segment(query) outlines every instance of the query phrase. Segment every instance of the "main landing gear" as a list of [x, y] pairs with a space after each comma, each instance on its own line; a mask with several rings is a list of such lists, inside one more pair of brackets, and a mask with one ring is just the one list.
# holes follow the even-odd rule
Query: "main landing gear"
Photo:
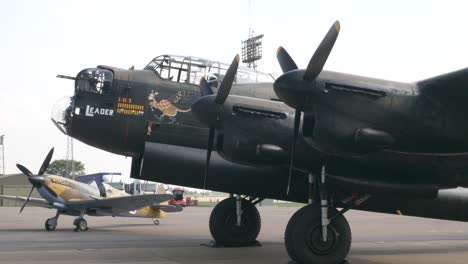
[[[75, 232], [82, 231], [86, 231], [88, 230], [87, 221], [83, 218], [84, 216], [84, 211], [82, 211], [79, 217], [74, 220], [73, 225], [75, 225], [75, 229], [74, 230]], [[45, 229], [48, 231], [54, 231], [56, 228], [58, 224], [58, 219], [61, 213], [57, 210], [56, 216], [48, 219], [45, 222]]]
[[45, 223], [45, 229], [48, 231], [54, 231], [56, 228], [58, 224], [58, 220], [60, 213], [57, 209], [57, 211], [56, 216], [51, 218], [47, 219]]
[[236, 197], [230, 197], [218, 203], [214, 208], [210, 216], [209, 227], [211, 234], [214, 239], [217, 246], [226, 246], [230, 247], [247, 246], [251, 246], [257, 243], [256, 239], [260, 231], [261, 225], [260, 215], [255, 205], [264, 199], [244, 198], [237, 194]]
[[158, 219], [156, 218], [152, 218], [153, 222], [155, 225], [159, 225], [160, 223]]
[[313, 185], [313, 192], [309, 193], [312, 203], [300, 209], [291, 217], [286, 228], [285, 235], [285, 245], [290, 258], [299, 263], [316, 263], [331, 264], [342, 263], [345, 259], [349, 252], [351, 243], [351, 232], [349, 224], [343, 215], [345, 212], [361, 204], [371, 196], [365, 195], [361, 197], [354, 195], [343, 202], [344, 208], [340, 211], [336, 210], [330, 202], [325, 184], [326, 176], [325, 165], [322, 169], [321, 177], [315, 177], [308, 182]]
[[87, 231], [88, 229], [87, 222], [84, 218], [84, 211], [82, 211], [79, 217], [75, 219], [73, 223], [75, 226], [74, 232], [83, 231]]

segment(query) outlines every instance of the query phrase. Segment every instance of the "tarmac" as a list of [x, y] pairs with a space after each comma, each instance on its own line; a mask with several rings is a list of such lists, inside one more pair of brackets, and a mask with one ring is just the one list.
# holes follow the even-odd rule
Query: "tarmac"
[[[180, 213], [169, 214], [167, 218], [161, 220], [160, 226], [155, 226], [150, 219], [98, 217], [87, 217], [88, 225], [90, 229], [86, 232], [73, 232], [73, 217], [61, 216], [56, 231], [48, 232], [44, 230], [44, 221], [55, 214], [53, 210], [31, 207], [26, 207], [22, 214], [18, 214], [19, 208], [0, 208], [0, 263], [150, 263], [171, 264], [188, 263], [192, 264], [205, 263], [235, 264], [239, 263], [291, 263], [285, 250], [283, 242], [284, 230], [290, 217], [298, 208], [288, 208], [265, 206], [259, 208], [262, 218], [262, 229], [258, 239], [263, 246], [244, 248], [213, 248], [205, 246], [211, 239], [208, 227], [208, 219], [212, 208], [200, 207], [191, 207]], [[347, 261], [352, 264], [397, 263], [468, 263], [468, 223], [352, 211], [345, 214], [353, 230], [353, 244]]]

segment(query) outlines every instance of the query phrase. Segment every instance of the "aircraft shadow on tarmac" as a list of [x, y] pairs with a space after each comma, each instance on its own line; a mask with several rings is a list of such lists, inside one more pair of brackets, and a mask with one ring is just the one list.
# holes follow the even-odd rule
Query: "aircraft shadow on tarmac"
[[[16, 229], [8, 228], [2, 228], [1, 230], [0, 228], [0, 233], [14, 232], [17, 233], [29, 233], [33, 232], [44, 233], [49, 233], [49, 232], [44, 231], [44, 229], [42, 228], [20, 228]], [[56, 230], [52, 232], [51, 231], [50, 234], [58, 232], [73, 232], [73, 230], [72, 228], [68, 229], [66, 228], [62, 228], [64, 229], [56, 229]]]
[[151, 223], [135, 223], [133, 224], [119, 224], [111, 225], [95, 226], [94, 225], [93, 230], [107, 229], [112, 228], [132, 227], [136, 227], [138, 226], [143, 227], [148, 226], [152, 226], [156, 228], [158, 227]]
[[401, 245], [401, 247], [396, 248], [394, 247], [386, 249], [365, 248], [355, 249], [350, 253], [350, 258], [354, 255], [367, 255], [365, 256], [372, 255], [394, 255], [417, 254], [428, 254], [447, 253], [466, 252], [467, 248], [467, 244], [461, 244], [459, 245], [452, 245], [444, 247], [441, 247], [437, 245], [423, 245], [415, 247], [409, 247], [406, 245]]
[[[345, 260], [342, 264], [377, 264], [388, 263], [388, 260], [382, 262], [362, 259], [358, 256], [373, 256], [384, 255], [388, 256], [390, 255], [397, 256], [401, 257], [401, 262], [397, 263], [405, 263], [405, 255], [422, 254], [445, 254], [461, 252], [466, 252], [467, 244], [453, 245], [441, 247], [438, 245], [428, 245], [422, 244], [420, 245], [402, 245], [398, 247], [384, 248], [375, 248], [372, 246], [365, 248], [351, 249], [351, 252], [348, 256], [349, 260]], [[296, 262], [291, 260], [286, 263], [289, 264], [296, 264]], [[459, 239], [452, 240], [452, 242], [461, 240]], [[425, 242], [421, 241], [413, 241], [416, 242]]]
[[[94, 226], [89, 230], [92, 232], [110, 232], [129, 231], [127, 230], [120, 230], [117, 228], [132, 227], [142, 227], [153, 226], [157, 228], [154, 224], [148, 223], [141, 223], [139, 224], [120, 224], [112, 225]], [[35, 232], [48, 233], [42, 228], [20, 228], [16, 229], [6, 228], [0, 228], [0, 233], [5, 232], [15, 232], [22, 233]], [[62, 227], [55, 230], [55, 231], [49, 233], [64, 232], [73, 232], [73, 228], [71, 226], [70, 228], [66, 227]]]
[[[378, 262], [366, 260], [357, 259], [353, 259], [353, 261], [351, 262], [347, 260], [345, 260], [340, 264], [379, 264], [388, 263], [386, 262]], [[287, 264], [297, 264], [297, 262], [290, 260], [292, 261], [287, 262]]]
[[[286, 263], [288, 264], [297, 264], [297, 262], [291, 260]], [[376, 262], [362, 262], [364, 263], [359, 262], [359, 263], [364, 264], [373, 264]], [[346, 260], [345, 260], [340, 264], [352, 264]]]

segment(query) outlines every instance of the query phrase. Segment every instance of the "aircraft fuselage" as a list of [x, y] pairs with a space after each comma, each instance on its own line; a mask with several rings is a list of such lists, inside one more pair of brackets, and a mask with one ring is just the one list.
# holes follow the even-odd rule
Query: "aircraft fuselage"
[[[132, 177], [213, 190], [231, 192], [241, 188], [253, 196], [306, 201], [307, 170], [318, 173], [321, 165], [326, 160], [330, 173], [338, 176], [388, 182], [399, 184], [418, 183], [443, 188], [467, 185], [466, 176], [468, 156], [465, 152], [468, 148], [467, 139], [460, 131], [468, 131], [468, 126], [449, 115], [441, 104], [429, 97], [421, 95], [418, 84], [408, 84], [374, 79], [333, 72], [322, 72], [312, 84], [309, 92], [302, 95], [298, 100], [305, 100], [313, 105], [303, 117], [296, 151], [295, 168], [295, 194], [289, 198], [285, 196], [294, 110], [278, 101], [270, 83], [234, 85], [230, 96], [222, 107], [215, 147], [218, 165], [214, 161], [210, 181], [204, 179], [204, 155], [208, 139], [208, 128], [193, 115], [192, 106], [201, 96], [199, 87], [196, 83], [176, 82], [172, 78], [165, 79], [152, 70], [127, 70], [104, 66], [99, 66], [97, 70], [112, 72], [111, 86], [97, 92], [82, 84], [83, 74], [78, 74], [75, 93], [66, 112], [65, 132], [77, 139], [95, 147], [133, 158]], [[303, 74], [300, 69], [290, 74]], [[244, 184], [250, 181], [249, 188]]]

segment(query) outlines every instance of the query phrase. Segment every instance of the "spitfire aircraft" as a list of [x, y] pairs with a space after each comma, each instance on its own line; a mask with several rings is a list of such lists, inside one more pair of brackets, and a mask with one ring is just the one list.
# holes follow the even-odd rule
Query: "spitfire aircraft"
[[[130, 195], [122, 191], [116, 189], [103, 182], [99, 188], [94, 180], [88, 184], [83, 183], [59, 176], [45, 174], [51, 160], [54, 148], [52, 148], [43, 163], [37, 175], [32, 174], [32, 172], [25, 167], [19, 164], [17, 166], [28, 178], [33, 187], [27, 197], [0, 195], [0, 199], [14, 200], [23, 202], [20, 212], [20, 214], [28, 203], [38, 206], [57, 210], [55, 217], [47, 219], [45, 223], [45, 230], [52, 231], [56, 229], [58, 223], [58, 219], [61, 214], [79, 216], [74, 221], [75, 231], [88, 231], [87, 221], [83, 218], [85, 214], [93, 216], [134, 217], [152, 218], [155, 225], [159, 224], [158, 218], [164, 218], [167, 212], [178, 212], [183, 210], [182, 206], [174, 205], [161, 204], [173, 198], [173, 195], [163, 194]], [[44, 199], [30, 197], [35, 188]]]
[[275, 80], [266, 74], [238, 66], [239, 56], [229, 65], [197, 58], [164, 55], [155, 58], [142, 70], [128, 70], [106, 66], [82, 70], [76, 77], [57, 76], [75, 81], [75, 94], [60, 101], [54, 108], [52, 120], [62, 132], [90, 145], [118, 154], [132, 157], [131, 177], [230, 193], [232, 197], [220, 202], [211, 213], [209, 224], [211, 234], [217, 243], [227, 246], [246, 246], [254, 243], [260, 230], [260, 215], [255, 205], [264, 198], [310, 203], [292, 216], [286, 228], [285, 245], [290, 258], [300, 263], [339, 263], [347, 256], [351, 243], [351, 230], [343, 214], [352, 209], [463, 221], [468, 221], [468, 193], [455, 187], [468, 187], [468, 125], [465, 112], [468, 99], [468, 68], [413, 83], [402, 83], [322, 70], [340, 31], [338, 20], [332, 26], [313, 55], [306, 69], [300, 69], [283, 47], [278, 49], [277, 58], [284, 74]]

